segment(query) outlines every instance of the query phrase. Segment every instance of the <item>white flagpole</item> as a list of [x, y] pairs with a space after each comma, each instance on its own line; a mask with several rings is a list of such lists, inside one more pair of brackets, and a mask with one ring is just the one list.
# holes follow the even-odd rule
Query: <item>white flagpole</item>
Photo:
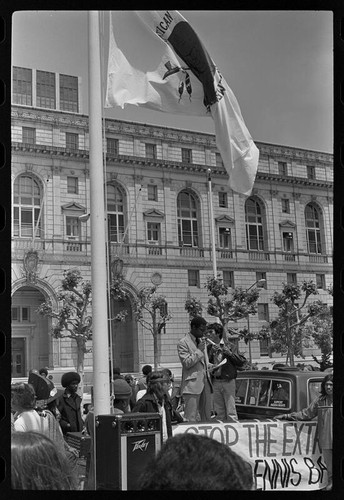
[[92, 295], [93, 339], [93, 379], [94, 401], [94, 415], [110, 414], [109, 349], [108, 330], [106, 253], [104, 194], [103, 158], [102, 145], [102, 106], [99, 24], [99, 11], [89, 11], [88, 17], [89, 33], [89, 138], [90, 204], [91, 226], [91, 261]]
[[211, 243], [211, 247], [213, 270], [213, 274], [215, 279], [217, 279], [217, 268], [216, 253], [215, 240], [214, 219], [213, 213], [212, 192], [211, 175], [211, 171], [210, 167], [207, 171], [208, 179], [208, 183], [209, 193], [208, 191], [209, 198], [210, 220]]

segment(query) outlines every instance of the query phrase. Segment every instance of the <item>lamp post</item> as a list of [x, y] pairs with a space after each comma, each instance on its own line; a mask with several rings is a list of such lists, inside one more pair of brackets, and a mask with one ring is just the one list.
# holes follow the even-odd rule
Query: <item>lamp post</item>
[[[251, 348], [250, 329], [250, 323], [249, 312], [247, 315], [247, 325], [248, 339], [249, 355], [249, 359], [251, 366], [252, 364], [252, 355]], [[262, 278], [255, 282], [248, 288], [246, 289], [246, 293], [247, 292], [259, 283], [262, 283], [266, 281], [266, 279]]]

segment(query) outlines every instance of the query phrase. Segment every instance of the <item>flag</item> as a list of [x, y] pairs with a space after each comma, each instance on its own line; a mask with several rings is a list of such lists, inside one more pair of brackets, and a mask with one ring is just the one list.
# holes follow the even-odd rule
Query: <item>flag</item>
[[251, 194], [258, 166], [259, 152], [245, 124], [236, 98], [192, 27], [178, 11], [117, 11], [110, 22], [109, 47], [106, 99], [105, 107], [123, 107], [133, 105], [168, 113], [196, 116], [212, 117], [215, 127], [216, 144], [229, 177], [229, 185], [233, 190], [246, 195]]

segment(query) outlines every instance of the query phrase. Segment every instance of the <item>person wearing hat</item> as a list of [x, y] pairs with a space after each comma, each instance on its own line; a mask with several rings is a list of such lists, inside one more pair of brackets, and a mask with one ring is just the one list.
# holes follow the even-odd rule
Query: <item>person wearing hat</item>
[[[91, 438], [91, 442], [90, 451], [86, 463], [86, 484], [84, 489], [89, 490], [95, 490], [94, 463], [94, 446], [95, 424], [94, 412], [92, 408], [88, 413], [85, 420], [85, 427], [86, 431]], [[113, 382], [114, 397], [113, 402], [113, 414], [123, 414], [130, 411], [129, 402], [132, 392], [131, 388], [124, 378], [115, 378]]]
[[132, 411], [135, 412], [140, 412], [147, 413], [151, 412], [160, 414], [162, 418], [163, 441], [166, 441], [168, 437], [172, 437], [172, 405], [169, 397], [167, 393], [169, 387], [170, 379], [161, 371], [152, 371], [147, 378], [147, 392], [137, 402]]
[[130, 408], [129, 401], [132, 394], [132, 390], [130, 386], [126, 380], [118, 378], [113, 381], [114, 396], [113, 403], [113, 413], [118, 414], [127, 413]]
[[[33, 369], [29, 373], [28, 383], [34, 390], [36, 398], [35, 405], [35, 409], [39, 417], [39, 432], [45, 435], [53, 441], [55, 442], [58, 448], [67, 458], [70, 464], [74, 467], [76, 466], [77, 458], [77, 452], [73, 449], [65, 442], [59, 421], [60, 414], [57, 408], [57, 401], [59, 394], [52, 381], [40, 374], [37, 370]], [[38, 430], [33, 428], [28, 430]]]
[[61, 380], [61, 384], [65, 389], [64, 393], [57, 399], [57, 406], [61, 416], [60, 423], [64, 436], [69, 432], [82, 432], [84, 425], [81, 413], [81, 406], [82, 398], [77, 393], [78, 385], [80, 382], [80, 375], [76, 372], [68, 372], [63, 374]]
[[19, 431], [35, 431], [47, 433], [49, 438], [49, 433], [45, 426], [45, 421], [40, 418], [39, 410], [44, 410], [48, 408], [48, 405], [54, 405], [58, 396], [57, 390], [52, 382], [39, 374], [37, 370], [33, 369], [29, 373], [28, 383], [19, 383], [13, 384], [11, 388], [12, 398], [12, 409], [16, 412], [14, 418], [14, 430]]

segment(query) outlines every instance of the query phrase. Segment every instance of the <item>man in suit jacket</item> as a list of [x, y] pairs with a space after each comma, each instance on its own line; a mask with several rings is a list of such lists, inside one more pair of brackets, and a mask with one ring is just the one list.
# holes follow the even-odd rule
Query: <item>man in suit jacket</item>
[[184, 412], [184, 420], [191, 422], [196, 422], [199, 413], [202, 422], [211, 421], [211, 400], [212, 386], [208, 370], [208, 364], [207, 353], [205, 348], [206, 342], [204, 337], [206, 332], [207, 323], [205, 319], [201, 317], [196, 317], [191, 320], [190, 327], [190, 332], [185, 335], [179, 342], [177, 347], [178, 353], [182, 366], [181, 394], [185, 403]]

